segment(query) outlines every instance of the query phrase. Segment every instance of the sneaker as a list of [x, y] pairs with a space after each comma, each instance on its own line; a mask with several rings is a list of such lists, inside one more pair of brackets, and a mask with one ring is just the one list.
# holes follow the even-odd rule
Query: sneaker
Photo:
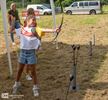
[[38, 92], [39, 88], [33, 88], [33, 95], [36, 97], [40, 96], [39, 95], [39, 90]]
[[16, 84], [18, 85], [14, 84], [13, 87], [13, 94], [16, 94], [18, 90], [21, 86], [21, 83]]
[[32, 77], [31, 76], [27, 74], [26, 76], [26, 80], [30, 81], [31, 79], [32, 81]]

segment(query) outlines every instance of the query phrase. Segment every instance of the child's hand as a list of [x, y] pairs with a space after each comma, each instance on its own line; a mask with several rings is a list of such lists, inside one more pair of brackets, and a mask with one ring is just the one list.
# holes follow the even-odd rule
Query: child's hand
[[61, 28], [56, 28], [56, 33], [59, 33], [61, 30]]
[[19, 26], [22, 28], [24, 28], [24, 26], [22, 25]]
[[10, 33], [13, 32], [13, 34], [15, 30], [13, 26], [10, 26], [9, 31]]

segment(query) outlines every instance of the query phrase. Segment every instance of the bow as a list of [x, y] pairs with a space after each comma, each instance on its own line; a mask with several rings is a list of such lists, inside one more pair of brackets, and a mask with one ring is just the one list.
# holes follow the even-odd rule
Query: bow
[[[61, 29], [63, 24], [64, 16], [63, 11], [63, 7], [61, 1], [62, 0], [59, 0], [61, 9], [62, 15], [61, 23], [58, 28], [59, 29]], [[56, 35], [52, 41], [52, 42], [56, 40], [61, 30], [58, 32], [56, 32]]]

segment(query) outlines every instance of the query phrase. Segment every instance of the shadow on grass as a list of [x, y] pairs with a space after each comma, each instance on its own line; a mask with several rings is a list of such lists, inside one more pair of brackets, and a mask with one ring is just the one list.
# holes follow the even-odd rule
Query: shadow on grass
[[[71, 45], [60, 42], [59, 45], [59, 49], [57, 50], [55, 49], [55, 45], [52, 44], [47, 42], [43, 42], [42, 46], [42, 50], [41, 50], [37, 53], [38, 57], [38, 61], [37, 72], [39, 83], [41, 90], [41, 96], [40, 94], [41, 100], [65, 100], [66, 93], [69, 81], [69, 76], [72, 69], [73, 64], [72, 55], [72, 50]], [[68, 95], [68, 100], [83, 100], [86, 94], [86, 92], [88, 89], [95, 90], [103, 90], [108, 89], [108, 83], [102, 82], [94, 82], [96, 77], [95, 77], [99, 70], [102, 66], [104, 61], [105, 61], [108, 48], [108, 46], [98, 45], [97, 44], [94, 48], [93, 46], [93, 55], [91, 59], [90, 60], [89, 53], [89, 46], [87, 45], [80, 45], [81, 47], [78, 60], [77, 73], [77, 84], [79, 85], [80, 89], [78, 92], [70, 92]], [[17, 57], [14, 51], [11, 53], [12, 57], [12, 62], [14, 73], [14, 79], [7, 79], [8, 74], [9, 76], [8, 69], [8, 63], [7, 56], [6, 54], [2, 54], [0, 57], [0, 76], [1, 80], [0, 82], [1, 88], [0, 93], [7, 92], [9, 92], [11, 95], [12, 86], [14, 83], [15, 78], [16, 74], [17, 66]], [[22, 91], [21, 89], [21, 94], [25, 94], [24, 95], [25, 100], [40, 100], [40, 98], [34, 98], [32, 95], [32, 82], [29, 82], [25, 80], [25, 76], [23, 73], [22, 80], [21, 78], [23, 85], [24, 83]]]

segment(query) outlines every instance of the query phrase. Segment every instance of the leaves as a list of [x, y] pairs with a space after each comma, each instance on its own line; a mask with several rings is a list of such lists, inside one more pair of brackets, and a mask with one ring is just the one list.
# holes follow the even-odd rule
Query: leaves
[[[25, 4], [32, 3], [36, 3], [34, 4], [41, 3], [39, 4], [43, 3], [41, 4], [45, 3], [50, 4], [49, 0], [24, 0], [25, 2]], [[79, 0], [61, 0], [63, 6], [66, 7], [64, 6], [69, 6], [72, 2], [79, 1]], [[22, 5], [19, 3], [23, 1], [21, 0], [7, 0], [7, 5], [8, 5], [13, 2], [16, 2], [17, 5], [17, 2], [19, 7]], [[56, 6], [60, 6], [59, 1], [60, 0], [54, 0]], [[108, 0], [101, 0], [101, 3], [104, 4], [108, 4]], [[81, 0], [82, 1], [84, 0]]]

